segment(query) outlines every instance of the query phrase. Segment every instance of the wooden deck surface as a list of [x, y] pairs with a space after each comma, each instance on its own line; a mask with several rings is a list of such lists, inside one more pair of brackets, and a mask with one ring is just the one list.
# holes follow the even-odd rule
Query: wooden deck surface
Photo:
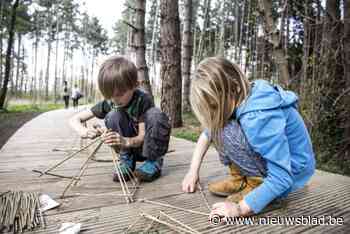
[[[122, 190], [112, 180], [112, 163], [107, 162], [92, 162], [78, 186], [69, 191], [67, 199], [58, 199], [69, 180], [50, 176], [39, 176], [31, 171], [35, 169], [43, 170], [61, 160], [68, 153], [56, 150], [66, 150], [79, 148], [81, 144], [79, 137], [68, 127], [68, 119], [76, 112], [72, 109], [53, 111], [42, 114], [26, 124], [13, 135], [0, 151], [0, 193], [10, 190], [34, 191], [48, 194], [62, 205], [45, 213], [47, 224], [46, 229], [40, 229], [27, 233], [57, 233], [62, 222], [71, 222], [82, 223], [82, 233], [122, 233], [133, 222], [138, 218], [141, 211], [154, 215], [158, 215], [158, 210], [162, 210], [167, 213], [202, 233], [297, 233], [301, 232], [310, 233], [350, 233], [350, 178], [344, 176], [318, 171], [307, 187], [290, 195], [287, 200], [288, 204], [285, 208], [269, 212], [262, 215], [276, 217], [280, 216], [293, 217], [307, 216], [318, 217], [325, 216], [340, 217], [344, 218], [344, 224], [335, 226], [327, 225], [226, 225], [213, 226], [209, 223], [207, 217], [161, 207], [156, 205], [137, 202], [130, 204], [126, 204], [124, 198], [107, 194]], [[189, 167], [195, 143], [179, 139], [172, 138], [170, 149], [176, 150], [166, 155], [162, 178], [150, 183], [143, 183], [136, 194], [136, 198], [145, 198], [207, 213], [208, 210], [202, 197], [198, 192], [191, 194], [184, 194], [181, 190], [181, 182]], [[201, 182], [207, 198], [210, 204], [224, 199], [209, 195], [207, 188], [208, 181], [224, 178], [228, 171], [219, 162], [215, 151], [211, 149], [206, 157], [201, 170]], [[63, 174], [67, 176], [75, 176], [87, 155], [87, 151], [70, 160], [57, 169], [55, 173]], [[144, 219], [140, 219], [131, 231], [140, 232], [150, 222]], [[103, 146], [98, 153], [96, 158], [111, 158], [108, 148]], [[174, 233], [160, 224], [157, 229], [159, 233]]]

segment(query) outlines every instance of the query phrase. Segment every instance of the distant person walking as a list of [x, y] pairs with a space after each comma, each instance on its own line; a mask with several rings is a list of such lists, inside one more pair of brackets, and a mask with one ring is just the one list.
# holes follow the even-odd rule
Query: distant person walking
[[66, 110], [69, 106], [69, 97], [68, 86], [67, 81], [64, 81], [63, 91], [62, 94], [65, 105]]
[[73, 107], [75, 108], [79, 107], [78, 106], [79, 99], [83, 97], [83, 96], [78, 87], [79, 86], [75, 84], [73, 89], [72, 92]]

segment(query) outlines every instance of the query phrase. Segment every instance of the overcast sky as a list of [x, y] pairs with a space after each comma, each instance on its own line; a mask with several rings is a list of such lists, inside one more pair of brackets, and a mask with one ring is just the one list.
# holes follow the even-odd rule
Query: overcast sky
[[112, 36], [112, 27], [119, 18], [120, 20], [122, 11], [125, 9], [124, 2], [126, 1], [122, 0], [76, 0], [82, 4], [85, 2], [85, 6], [81, 6], [82, 11], [86, 10], [90, 16], [96, 16], [100, 21], [104, 28], [107, 30], [110, 37]]

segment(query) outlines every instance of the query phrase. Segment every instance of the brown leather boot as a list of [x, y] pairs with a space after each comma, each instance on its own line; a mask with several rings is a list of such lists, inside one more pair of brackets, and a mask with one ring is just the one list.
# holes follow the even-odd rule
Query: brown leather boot
[[255, 188], [259, 186], [263, 181], [263, 178], [261, 177], [246, 176], [242, 179], [245, 181], [244, 186], [241, 190], [232, 194], [226, 198], [226, 201], [237, 203], [243, 199], [243, 197]]
[[233, 164], [231, 164], [230, 166], [229, 164], [230, 174], [229, 178], [227, 178], [223, 180], [218, 181], [209, 183], [208, 188], [209, 191], [213, 194], [219, 196], [226, 196], [226, 197], [243, 189], [245, 186], [244, 176], [241, 176], [239, 170], [237, 166]]

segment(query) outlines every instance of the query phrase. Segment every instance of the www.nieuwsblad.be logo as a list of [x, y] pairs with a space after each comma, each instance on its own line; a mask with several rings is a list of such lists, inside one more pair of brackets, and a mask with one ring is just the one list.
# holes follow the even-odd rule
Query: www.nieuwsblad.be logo
[[213, 225], [218, 225], [222, 224], [231, 225], [288, 225], [286, 226], [293, 225], [325, 225], [329, 226], [342, 225], [344, 224], [344, 217], [323, 216], [319, 216], [315, 217], [311, 216], [286, 217], [269, 217], [271, 216], [263, 217], [228, 217], [220, 216], [215, 214], [211, 217], [210, 222]]

